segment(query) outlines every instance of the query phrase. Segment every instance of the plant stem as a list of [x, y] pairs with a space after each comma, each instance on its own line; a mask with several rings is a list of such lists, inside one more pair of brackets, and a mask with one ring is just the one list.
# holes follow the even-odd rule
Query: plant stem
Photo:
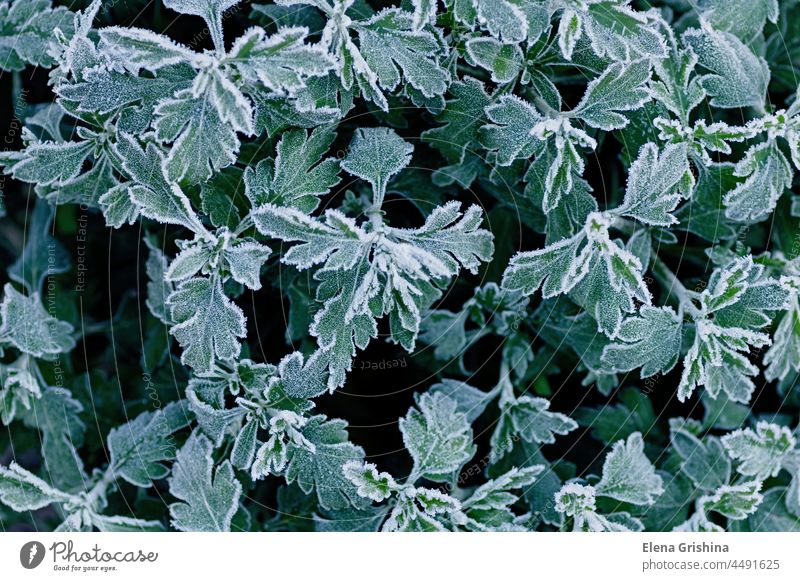
[[694, 318], [698, 318], [701, 312], [692, 304], [692, 299], [695, 294], [687, 289], [657, 254], [653, 257], [652, 271], [654, 275], [669, 292], [669, 296], [677, 296], [680, 308], [684, 309]]

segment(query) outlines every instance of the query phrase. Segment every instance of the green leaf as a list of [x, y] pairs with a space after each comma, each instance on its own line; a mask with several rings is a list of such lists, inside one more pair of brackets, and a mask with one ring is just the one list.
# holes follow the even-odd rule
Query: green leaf
[[737, 471], [744, 476], [748, 476], [760, 481], [776, 476], [781, 470], [783, 461], [786, 455], [795, 448], [796, 440], [788, 428], [769, 423], [764, 420], [757, 423], [755, 432], [749, 428], [737, 430], [722, 437], [722, 443], [731, 458], [738, 461]]
[[650, 79], [651, 73], [649, 60], [645, 59], [628, 63], [613, 63], [598, 77], [590, 82], [582, 99], [572, 112], [572, 115], [577, 116], [592, 127], [608, 131], [625, 127], [628, 123], [627, 117], [619, 113], [638, 109], [651, 98], [646, 86]]
[[769, 76], [769, 69], [766, 62], [755, 54], [733, 34], [711, 28], [707, 23], [700, 29], [690, 29], [683, 36], [683, 40], [698, 57], [700, 65], [710, 72], [700, 77], [700, 83], [711, 98], [710, 103], [713, 107], [726, 108], [735, 108], [751, 106], [759, 108], [763, 107]]
[[296, 208], [304, 212], [312, 212], [318, 205], [320, 196], [327, 194], [340, 180], [338, 175], [340, 162], [332, 157], [323, 158], [335, 136], [335, 132], [330, 128], [318, 128], [309, 135], [305, 130], [290, 130], [283, 134], [276, 147], [277, 154], [275, 160], [264, 160], [246, 169], [244, 175], [246, 194], [252, 205], [256, 208], [266, 203]]
[[[409, 31], [412, 27], [412, 15], [399, 9], [386, 8], [370, 19], [359, 23], [358, 28], [359, 47], [366, 70], [364, 74], [368, 78], [373, 75], [378, 85], [385, 90], [392, 91], [404, 80], [411, 87], [428, 99], [441, 96], [447, 89], [450, 79], [450, 73], [439, 62], [443, 41], [439, 35], [425, 30], [414, 33]], [[388, 110], [384, 96], [374, 86], [373, 90], [378, 94], [371, 98], [383, 109]], [[365, 90], [365, 95], [369, 98], [370, 92]], [[356, 64], [356, 72], [362, 72]], [[363, 91], [365, 83], [360, 83]]]
[[14, 0], [0, 3], [0, 69], [11, 71], [21, 71], [29, 64], [37, 66], [51, 67], [55, 62], [48, 49], [53, 39], [53, 31], [58, 28], [67, 38], [73, 34], [73, 14], [62, 6], [52, 8], [51, 0]]
[[363, 461], [364, 453], [360, 447], [349, 442], [346, 429], [347, 423], [341, 419], [329, 420], [323, 415], [318, 415], [311, 418], [302, 430], [302, 434], [316, 448], [313, 452], [301, 447], [292, 446], [289, 462], [285, 473], [287, 482], [291, 484], [296, 481], [300, 488], [307, 494], [315, 490], [321, 507], [331, 510], [345, 509], [353, 505], [359, 506], [362, 504], [355, 485], [345, 477], [343, 466], [350, 461]]
[[33, 400], [30, 410], [25, 410], [22, 418], [26, 426], [41, 431], [41, 451], [46, 471], [53, 484], [65, 490], [78, 489], [86, 485], [87, 477], [84, 473], [83, 461], [76, 450], [83, 445], [86, 426], [79, 416], [84, 408], [80, 402], [75, 399], [70, 391], [64, 388], [48, 386], [42, 393], [41, 397]]
[[478, 66], [490, 72], [492, 82], [500, 84], [511, 82], [518, 76], [522, 67], [523, 55], [518, 45], [510, 44], [504, 44], [493, 38], [479, 38], [468, 39], [465, 46], [468, 58]]
[[449, 480], [453, 475], [474, 453], [476, 448], [472, 443], [472, 431], [465, 415], [457, 410], [457, 402], [440, 393], [429, 394], [425, 393], [419, 399], [417, 403], [419, 410], [411, 408], [406, 416], [398, 421], [405, 446], [415, 462], [411, 473], [416, 477], [441, 482]]
[[532, 131], [543, 119], [540, 113], [531, 105], [527, 102], [514, 95], [504, 95], [497, 102], [490, 105], [485, 108], [486, 117], [493, 123], [480, 128], [479, 135], [482, 145], [492, 151], [497, 151], [497, 163], [502, 166], [508, 166], [516, 159], [525, 159], [531, 157], [539, 145], [539, 140], [532, 136]]
[[675, 144], [667, 145], [660, 156], [656, 144], [648, 143], [642, 147], [637, 158], [630, 167], [623, 206], [618, 210], [623, 215], [635, 218], [646, 225], [668, 227], [678, 222], [672, 214], [681, 199], [688, 196], [694, 180], [689, 166], [687, 148], [685, 144]]
[[216, 360], [231, 361], [238, 357], [241, 347], [238, 339], [246, 336], [245, 318], [240, 308], [226, 297], [219, 279], [192, 278], [182, 283], [168, 297], [167, 304], [170, 309], [170, 315], [175, 324], [170, 331], [176, 338], [183, 348], [181, 360], [199, 373], [211, 370]]
[[162, 170], [165, 160], [158, 148], [150, 142], [143, 151], [133, 136], [123, 133], [119, 138], [116, 149], [125, 170], [135, 182], [127, 191], [131, 199], [141, 214], [159, 222], [184, 226], [197, 233], [207, 235], [207, 231], [192, 208], [188, 199], [175, 182], [169, 180]]
[[36, 203], [28, 226], [25, 231], [26, 237], [25, 245], [19, 257], [8, 269], [9, 278], [25, 285], [29, 292], [41, 292], [44, 279], [68, 271], [70, 267], [70, 261], [69, 256], [63, 246], [51, 235], [52, 229], [51, 225], [55, 210], [46, 202], [40, 199]]
[[450, 164], [461, 164], [464, 160], [466, 154], [471, 148], [475, 148], [479, 130], [484, 121], [484, 109], [490, 104], [491, 100], [482, 82], [472, 77], [466, 76], [460, 80], [453, 82], [448, 90], [452, 98], [448, 99], [444, 110], [436, 117], [436, 121], [443, 125], [427, 130], [422, 133], [421, 139], [439, 150]]
[[391, 475], [386, 472], [378, 472], [377, 468], [374, 464], [357, 462], [352, 461], [344, 464], [343, 468], [346, 478], [356, 486], [358, 494], [375, 502], [381, 502], [390, 497], [393, 493], [400, 488]]
[[92, 141], [51, 142], [47, 141], [34, 143], [21, 152], [19, 159], [8, 165], [5, 171], [11, 174], [16, 179], [41, 185], [60, 185], [68, 183], [79, 175], [86, 161], [92, 153], [95, 145]]
[[755, 511], [764, 497], [759, 493], [761, 482], [749, 482], [743, 484], [720, 487], [713, 495], [702, 497], [698, 502], [705, 511], [714, 511], [732, 520], [742, 520]]
[[741, 222], [750, 222], [762, 220], [773, 212], [782, 193], [791, 187], [793, 176], [792, 166], [774, 141], [770, 140], [749, 148], [743, 159], [736, 164], [733, 172], [735, 176], [747, 178], [724, 196], [725, 213], [728, 218]]
[[169, 483], [170, 493], [181, 501], [168, 505], [174, 528], [184, 531], [230, 531], [232, 519], [237, 509], [243, 486], [236, 478], [232, 467], [228, 459], [214, 468], [211, 442], [204, 436], [195, 431], [177, 453]]
[[324, 76], [334, 67], [334, 60], [321, 44], [305, 44], [309, 31], [307, 27], [280, 27], [275, 34], [268, 37], [263, 29], [255, 27], [248, 30], [235, 42], [226, 59], [234, 65], [244, 81], [253, 86], [261, 85], [267, 88], [271, 95], [294, 95], [306, 87], [309, 78]]
[[617, 0], [609, 0], [589, 3], [585, 8], [584, 25], [586, 34], [591, 41], [593, 50], [598, 56], [620, 61], [629, 61], [639, 58], [654, 59], [666, 57], [665, 41], [658, 28], [658, 20], [649, 18], [647, 13], [635, 11], [626, 2]]
[[547, 444], [555, 443], [555, 435], [565, 435], [578, 428], [578, 424], [572, 419], [561, 413], [549, 411], [550, 403], [547, 399], [524, 395], [513, 400], [501, 403], [501, 415], [491, 439], [491, 458], [495, 461], [512, 450], [514, 442], [519, 436], [528, 443]]
[[623, 322], [616, 342], [605, 347], [602, 357], [603, 364], [615, 372], [628, 372], [641, 367], [640, 375], [644, 379], [660, 373], [665, 374], [675, 367], [680, 354], [683, 327], [682, 321], [670, 307], [659, 307], [644, 306], [640, 309], [638, 317], [630, 317]]
[[702, 490], [713, 491], [728, 484], [730, 479], [731, 465], [718, 438], [711, 436], [707, 436], [701, 440], [690, 432], [684, 429], [674, 427], [671, 431], [671, 443], [681, 459], [681, 470], [693, 483], [696, 487]]
[[644, 443], [641, 434], [637, 432], [628, 436], [627, 440], [621, 440], [615, 443], [611, 451], [607, 456], [603, 467], [602, 478], [596, 486], [597, 494], [613, 498], [622, 502], [640, 505], [652, 505], [657, 497], [664, 492], [662, 478], [657, 474], [653, 465], [644, 453]]
[[393, 130], [386, 128], [359, 128], [356, 132], [341, 166], [345, 171], [368, 182], [373, 186], [374, 194], [373, 203], [380, 208], [389, 179], [398, 173], [409, 164], [413, 150], [413, 146], [402, 139]]
[[110, 431], [107, 440], [111, 458], [110, 467], [114, 474], [139, 487], [146, 488], [152, 486], [152, 481], [166, 477], [169, 473], [169, 468], [161, 462], [175, 458], [175, 445], [172, 434], [190, 423], [188, 411], [179, 402], [172, 402], [160, 410], [153, 412], [144, 412], [129, 422]]
[[157, 118], [154, 124], [157, 138], [163, 143], [170, 144], [169, 152], [164, 163], [165, 172], [170, 181], [197, 184], [210, 178], [213, 174], [236, 161], [240, 143], [233, 128], [221, 118], [208, 93], [201, 97], [195, 97], [190, 89], [175, 93], [174, 98], [162, 100], [155, 111]]
[[44, 481], [20, 466], [16, 462], [12, 462], [8, 468], [0, 466], [0, 501], [17, 512], [37, 510], [56, 502], [62, 502], [70, 500], [71, 496], [53, 488]]
[[55, 355], [70, 351], [76, 345], [72, 334], [74, 330], [71, 324], [57, 319], [49, 314], [42, 305], [38, 292], [26, 296], [16, 290], [9, 282], [3, 287], [4, 297], [0, 307], [0, 342], [9, 344], [23, 352], [38, 358], [51, 358]]

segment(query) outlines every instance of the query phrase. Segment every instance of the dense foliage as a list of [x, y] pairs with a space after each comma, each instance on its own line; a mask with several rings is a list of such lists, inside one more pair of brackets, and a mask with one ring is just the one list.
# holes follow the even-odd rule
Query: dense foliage
[[800, 168], [800, 110], [796, 74], [800, 59], [800, 8], [796, 0], [423, 0], [276, 0], [275, 5], [223, 0], [105, 1], [52, 5], [50, 0], [0, 0], [0, 84], [6, 140], [0, 154], [4, 275], [0, 320], [0, 520], [4, 529], [83, 530], [653, 530], [800, 530], [800, 449], [798, 441], [800, 346], [800, 198], [791, 192]]

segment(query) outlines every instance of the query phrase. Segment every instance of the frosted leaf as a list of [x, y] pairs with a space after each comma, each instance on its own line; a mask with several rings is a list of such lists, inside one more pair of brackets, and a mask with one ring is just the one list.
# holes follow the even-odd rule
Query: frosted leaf
[[261, 289], [260, 272], [262, 267], [267, 260], [271, 252], [268, 247], [251, 239], [239, 239], [230, 244], [223, 253], [224, 262], [233, 279], [251, 289], [256, 290]]
[[728, 108], [736, 108], [750, 106], [762, 108], [769, 79], [769, 69], [765, 61], [756, 55], [734, 35], [713, 29], [706, 23], [702, 23], [702, 29], [690, 29], [683, 36], [683, 40], [698, 57], [700, 66], [711, 71], [700, 78], [701, 84], [711, 98], [710, 103], [713, 107]]
[[[426, 98], [433, 98], [441, 95], [446, 91], [450, 81], [450, 72], [439, 63], [439, 55], [443, 50], [443, 41], [439, 35], [425, 30], [414, 33], [410, 32], [413, 15], [402, 10], [389, 8], [378, 13], [369, 20], [359, 23], [358, 27], [359, 49], [362, 56], [364, 68], [363, 74], [368, 78], [373, 74], [378, 85], [385, 90], [394, 90], [403, 79]], [[373, 100], [386, 111], [387, 107], [382, 101], [382, 94], [378, 93]], [[369, 93], [365, 90], [365, 97], [369, 97]]]
[[511, 44], [522, 42], [526, 38], [528, 30], [528, 24], [524, 13], [515, 3], [504, 0], [473, 0], [477, 10], [477, 21], [486, 27], [491, 34], [505, 43]]
[[359, 128], [353, 138], [341, 166], [345, 171], [368, 182], [373, 186], [374, 196], [373, 202], [377, 208], [381, 205], [388, 181], [410, 163], [413, 146], [402, 139], [393, 130], [386, 128]]
[[227, 382], [211, 379], [192, 377], [186, 390], [186, 399], [197, 420], [198, 425], [216, 446], [220, 445], [228, 427], [233, 421], [245, 415], [245, 409], [241, 407], [229, 409], [225, 408], [225, 394], [228, 387]]
[[310, 398], [319, 396], [327, 390], [327, 369], [329, 362], [329, 348], [324, 348], [316, 351], [308, 357], [304, 357], [302, 353], [296, 351], [284, 357], [279, 364], [279, 374], [282, 387], [288, 396], [300, 398]]
[[466, 76], [459, 80], [453, 82], [448, 91], [451, 98], [446, 101], [445, 109], [435, 118], [437, 122], [443, 123], [442, 126], [426, 130], [422, 134], [422, 140], [429, 143], [440, 151], [450, 164], [461, 164], [464, 160], [467, 152], [477, 139], [480, 126], [484, 121], [484, 110], [490, 103], [490, 99], [482, 82], [472, 77]]
[[792, 167], [775, 142], [770, 140], [752, 147], [747, 151], [743, 159], [736, 164], [733, 174], [739, 177], [746, 177], [746, 180], [724, 195], [726, 217], [741, 222], [750, 222], [762, 220], [773, 212], [782, 193], [791, 186], [793, 177]]
[[334, 66], [334, 60], [322, 46], [305, 44], [309, 31], [303, 27], [283, 27], [270, 37], [260, 28], [252, 28], [247, 31], [236, 41], [226, 57], [226, 61], [230, 62], [234, 65], [244, 81], [253, 85], [261, 84], [273, 95], [293, 95], [306, 86], [306, 82], [309, 77], [318, 77], [327, 74]]
[[522, 66], [523, 56], [521, 49], [516, 44], [504, 44], [492, 38], [474, 38], [467, 41], [465, 46], [469, 59], [476, 65], [490, 72], [492, 82], [501, 84], [510, 82], [515, 79], [520, 72]]
[[408, 487], [400, 492], [396, 503], [381, 530], [385, 532], [423, 532], [444, 531], [448, 529], [443, 521], [448, 516], [455, 515], [463, 517], [460, 511], [461, 506], [458, 500], [437, 490], [431, 489]]
[[574, 531], [608, 532], [626, 532], [643, 530], [642, 523], [637, 519], [633, 518], [627, 513], [614, 513], [607, 516], [596, 513], [596, 492], [594, 487], [584, 485], [574, 482], [569, 482], [562, 487], [555, 494], [554, 498], [556, 511], [572, 518]]
[[[745, 355], [753, 348], [759, 349], [770, 344], [770, 336], [756, 330], [768, 325], [771, 319], [769, 313], [786, 308], [790, 295], [789, 289], [779, 281], [763, 276], [764, 266], [754, 263], [751, 255], [737, 259], [712, 274], [708, 286], [700, 296], [703, 316], [696, 320], [696, 330], [694, 342], [684, 360], [684, 369], [678, 391], [679, 400], [683, 401], [689, 397], [697, 385], [704, 385], [709, 395], [715, 398], [723, 388], [732, 401], [744, 403], [748, 402], [756, 386], [750, 378], [758, 373], [758, 368], [749, 361]], [[714, 319], [707, 318], [709, 313], [714, 313]]]
[[649, 142], [642, 147], [637, 158], [630, 167], [623, 206], [617, 210], [623, 215], [635, 218], [647, 225], [667, 227], [678, 222], [672, 213], [682, 198], [689, 195], [694, 181], [688, 161], [688, 152], [685, 144], [677, 144], [667, 145], [659, 156], [658, 146]]
[[722, 437], [722, 442], [730, 457], [740, 462], [736, 470], [741, 474], [762, 481], [770, 477], [775, 477], [780, 472], [784, 458], [796, 446], [796, 439], [788, 428], [769, 423], [764, 420], [757, 423], [755, 432], [749, 428], [736, 430]]
[[356, 462], [351, 461], [343, 465], [343, 470], [347, 479], [353, 483], [357, 488], [358, 494], [375, 502], [381, 502], [391, 496], [394, 492], [400, 488], [391, 475], [386, 472], [378, 472], [376, 464]]
[[607, 215], [594, 212], [589, 215], [582, 231], [570, 238], [564, 239], [541, 250], [519, 253], [512, 258], [504, 274], [503, 287], [509, 290], [519, 290], [526, 294], [534, 293], [541, 285], [545, 298], [571, 291], [573, 299], [584, 307], [596, 320], [600, 329], [611, 338], [615, 338], [620, 330], [624, 313], [634, 312], [635, 301], [650, 305], [651, 297], [643, 278], [643, 267], [638, 258], [610, 238], [608, 230], [610, 223]]
[[8, 468], [0, 466], [0, 501], [17, 512], [38, 510], [55, 502], [62, 502], [70, 500], [71, 496], [54, 488], [15, 462], [11, 462]]
[[659, 102], [666, 106], [669, 111], [683, 120], [688, 120], [690, 113], [706, 98], [706, 93], [700, 82], [700, 77], [694, 74], [698, 59], [697, 55], [689, 50], [673, 51], [668, 58], [653, 61], [657, 79], [651, 81], [649, 86], [652, 96]]
[[301, 433], [315, 447], [313, 452], [305, 448], [293, 446], [285, 475], [288, 483], [296, 482], [307, 495], [315, 490], [320, 506], [326, 509], [333, 510], [345, 509], [352, 505], [361, 506], [365, 503], [359, 495], [354, 484], [346, 478], [343, 466], [351, 461], [363, 462], [364, 452], [360, 447], [349, 442], [346, 429], [347, 423], [341, 419], [329, 420], [324, 416], [319, 415], [310, 418]]
[[110, 468], [115, 475], [139, 487], [146, 488], [152, 486], [152, 481], [166, 477], [169, 473], [169, 468], [161, 462], [172, 460], [175, 456], [174, 432], [188, 425], [191, 419], [187, 410], [179, 402], [172, 402], [163, 408], [154, 412], [144, 412], [129, 422], [110, 431], [107, 440], [110, 453]]
[[714, 29], [732, 33], [748, 45], [755, 41], [761, 34], [767, 20], [773, 23], [777, 22], [779, 14], [779, 5], [778, 0], [758, 0], [754, 2], [749, 0], [706, 0], [702, 5], [702, 16]]
[[[422, 262], [434, 263], [437, 261], [443, 265], [447, 275], [454, 276], [463, 268], [475, 274], [481, 263], [490, 261], [494, 249], [493, 236], [490, 232], [479, 228], [483, 218], [483, 210], [477, 205], [470, 206], [462, 214], [460, 202], [451, 201], [443, 206], [435, 208], [426, 219], [424, 225], [418, 228], [410, 229], [387, 228], [389, 235], [426, 252], [430, 255], [418, 254], [416, 258]], [[435, 275], [440, 267], [426, 266]]]
[[766, 378], [771, 381], [776, 379], [783, 380], [792, 370], [800, 372], [800, 305], [796, 289], [790, 299], [789, 307], [783, 315], [773, 335], [772, 345], [764, 357], [764, 362], [767, 366], [764, 372]]
[[510, 491], [515, 490], [527, 490], [530, 486], [545, 469], [541, 464], [522, 468], [514, 468], [502, 475], [478, 487], [471, 496], [463, 501], [461, 509], [469, 520], [465, 525], [468, 530], [484, 531], [503, 530], [511, 530], [514, 525], [515, 514], [509, 508], [520, 499], [521, 495]]
[[154, 108], [161, 99], [168, 98], [178, 91], [189, 88], [195, 76], [195, 71], [186, 64], [171, 66], [160, 69], [157, 76], [149, 77], [138, 76], [101, 67], [88, 68], [83, 74], [81, 82], [60, 84], [55, 89], [56, 93], [62, 98], [77, 104], [78, 111], [105, 114], [127, 107], [135, 108], [142, 116], [143, 122], [149, 122]]
[[165, 274], [168, 267], [168, 261], [162, 250], [158, 247], [154, 240], [149, 237], [144, 238], [149, 251], [145, 266], [148, 279], [146, 304], [152, 315], [165, 324], [170, 324], [170, 316], [166, 302], [167, 298], [174, 289], [174, 285], [165, 280]]
[[758, 369], [741, 352], [748, 352], [751, 347], [760, 348], [769, 344], [769, 338], [766, 334], [735, 328], [731, 329], [701, 320], [697, 326], [695, 339], [684, 360], [684, 369], [678, 389], [678, 399], [685, 402], [697, 386], [704, 386], [708, 394], [714, 398], [723, 390], [733, 402], [748, 403], [755, 387], [751, 377], [757, 375]]
[[580, 514], [587, 511], [594, 511], [596, 508], [596, 493], [594, 487], [583, 485], [576, 483], [570, 483], [563, 486], [555, 495], [556, 511], [570, 517], [575, 517]]
[[637, 109], [643, 106], [651, 97], [646, 85], [650, 80], [651, 75], [650, 62], [646, 59], [625, 63], [613, 63], [598, 77], [590, 82], [582, 99], [571, 113], [592, 127], [608, 131], [625, 127], [628, 123], [627, 118], [620, 113]]
[[[234, 467], [242, 470], [246, 470], [250, 468], [255, 458], [257, 441], [257, 434], [259, 426], [259, 422], [255, 420], [248, 420], [244, 425], [237, 435], [231, 453], [231, 462]], [[253, 479], [258, 479], [254, 475]]]
[[491, 397], [487, 393], [469, 385], [464, 382], [456, 380], [444, 378], [441, 382], [433, 385], [428, 391], [431, 395], [439, 392], [456, 402], [458, 411], [464, 413], [471, 425], [482, 414], [490, 402]]
[[206, 69], [202, 69], [196, 77], [191, 88], [191, 96], [197, 99], [203, 99], [215, 108], [218, 118], [224, 124], [229, 126], [235, 131], [251, 136], [255, 135], [254, 122], [254, 114], [252, 104], [235, 83], [230, 80], [225, 72], [218, 67], [214, 66]]
[[42, 388], [38, 378], [34, 376], [35, 371], [27, 356], [24, 355], [9, 365], [0, 365], [0, 422], [8, 427], [15, 418], [18, 411], [23, 412], [32, 408], [33, 400], [42, 397]]
[[254, 167], [248, 167], [244, 172], [245, 192], [253, 207], [257, 208], [266, 203], [295, 208], [304, 212], [312, 212], [318, 205], [320, 196], [327, 194], [340, 181], [339, 174], [340, 161], [332, 157], [324, 157], [336, 135], [332, 128], [318, 128], [309, 134], [303, 130], [290, 130], [282, 134], [281, 138], [276, 147], [276, 156], [274, 160], [263, 160]]
[[411, 408], [405, 418], [399, 419], [399, 426], [405, 446], [415, 462], [411, 473], [418, 478], [423, 477], [430, 480], [442, 482], [447, 480], [476, 452], [472, 440], [472, 431], [465, 415], [457, 410], [457, 403], [441, 393], [424, 394], [418, 399], [419, 410]]
[[165, 160], [158, 148], [150, 142], [143, 151], [133, 136], [126, 134], [121, 134], [116, 145], [116, 152], [122, 161], [123, 167], [134, 182], [127, 191], [141, 214], [162, 223], [182, 225], [199, 234], [209, 235], [185, 195], [175, 183], [167, 179], [162, 169]]
[[513, 256], [503, 276], [502, 285], [504, 289], [519, 291], [526, 295], [534, 294], [541, 286], [543, 298], [549, 298], [567, 292], [573, 288], [576, 282], [573, 275], [578, 273], [574, 270], [578, 252], [583, 240], [582, 233], [570, 238], [566, 238], [539, 250], [519, 253]]
[[70, 391], [64, 388], [49, 386], [42, 392], [42, 396], [32, 401], [31, 410], [23, 410], [22, 419], [27, 427], [41, 431], [41, 450], [45, 469], [53, 484], [68, 491], [84, 485], [87, 478], [84, 472], [83, 462], [76, 451], [83, 443], [83, 438], [86, 427], [79, 415], [83, 410], [81, 403], [75, 399]]
[[413, 15], [413, 31], [419, 31], [424, 28], [427, 24], [435, 22], [437, 11], [437, 6], [438, 0], [412, 0], [412, 4], [414, 8]]
[[37, 66], [50, 67], [55, 63], [49, 48], [53, 40], [53, 31], [58, 28], [66, 36], [71, 36], [73, 32], [73, 14], [62, 6], [53, 8], [50, 0], [13, 0], [0, 2], [0, 69], [11, 71], [22, 71], [28, 63]]
[[491, 438], [491, 451], [490, 456], [493, 461], [497, 461], [512, 450], [516, 441], [520, 438], [526, 442], [537, 444], [551, 444], [555, 442], [555, 435], [565, 435], [576, 429], [578, 425], [574, 420], [561, 413], [549, 411], [550, 403], [547, 399], [524, 395], [515, 399], [500, 403], [501, 414]]
[[240, 2], [242, 0], [164, 0], [164, 6], [168, 8], [184, 14], [193, 15], [201, 17], [205, 20], [210, 31], [213, 40], [218, 51], [224, 50], [224, 41], [222, 31], [223, 13]]
[[680, 468], [681, 472], [691, 480], [695, 487], [701, 490], [713, 491], [729, 482], [731, 474], [731, 464], [719, 439], [713, 436], [705, 436], [702, 440], [688, 430], [676, 425], [671, 425], [671, 445], [681, 459]]
[[238, 340], [246, 336], [245, 318], [240, 308], [225, 296], [219, 279], [192, 278], [182, 283], [167, 299], [171, 317], [175, 324], [170, 331], [176, 338], [183, 348], [181, 359], [183, 363], [190, 366], [198, 373], [211, 370], [216, 360], [230, 361], [239, 356], [241, 346]]
[[606, 346], [603, 351], [602, 364], [615, 372], [628, 372], [641, 367], [640, 375], [644, 379], [660, 373], [665, 374], [674, 368], [679, 358], [682, 338], [683, 323], [671, 307], [662, 307], [642, 306], [637, 316], [628, 318], [623, 322], [617, 337], [617, 341]]
[[532, 156], [541, 141], [532, 136], [532, 130], [543, 118], [539, 112], [527, 102], [513, 95], [504, 95], [495, 103], [486, 108], [486, 116], [494, 124], [482, 126], [479, 134], [483, 145], [490, 150], [497, 151], [497, 163], [503, 166], [510, 165], [514, 159], [527, 158]]
[[70, 351], [76, 345], [72, 334], [74, 330], [71, 324], [59, 320], [48, 313], [42, 304], [38, 292], [26, 296], [16, 290], [9, 282], [3, 287], [4, 296], [0, 309], [0, 343], [6, 343], [34, 357], [43, 358], [50, 358], [54, 355]]
[[302, 240], [303, 244], [295, 245], [283, 254], [282, 261], [295, 266], [300, 269], [305, 269], [325, 261], [324, 270], [343, 270], [352, 268], [368, 247], [367, 233], [350, 219], [335, 210], [326, 211], [324, 223], [314, 219], [295, 209], [278, 207], [268, 203], [252, 213], [256, 226], [261, 233], [288, 242]]
[[605, 460], [602, 477], [596, 486], [596, 494], [624, 502], [640, 505], [651, 505], [655, 502], [655, 498], [663, 493], [663, 485], [661, 477], [656, 474], [655, 468], [644, 453], [644, 443], [640, 432], [635, 432], [628, 437], [626, 441], [621, 440], [615, 443]]
[[208, 438], [194, 431], [182, 448], [178, 450], [169, 483], [170, 493], [181, 501], [169, 505], [172, 527], [184, 531], [230, 531], [232, 519], [237, 509], [243, 486], [236, 478], [231, 463], [227, 460], [215, 467], [212, 457], [212, 446]]
[[173, 41], [166, 36], [144, 29], [113, 26], [100, 29], [99, 34], [100, 38], [99, 49], [112, 63], [136, 75], [143, 69], [155, 72], [165, 67], [185, 63], [193, 63], [196, 56], [190, 49]]
[[48, 142], [34, 143], [22, 151], [19, 158], [13, 162], [6, 164], [5, 172], [12, 175], [16, 179], [41, 185], [60, 185], [68, 182], [78, 176], [86, 160], [92, 154], [95, 144], [90, 141], [72, 141], [68, 142]]
[[490, 35], [506, 44], [517, 44], [526, 40], [531, 44], [535, 42], [547, 28], [549, 15], [547, 6], [542, 3], [525, 1], [509, 0], [465, 0], [453, 3], [452, 13], [456, 20], [464, 24], [472, 30], [478, 26], [488, 31]]
[[234, 129], [220, 118], [208, 94], [197, 99], [189, 89], [176, 93], [174, 98], [162, 100], [155, 110], [157, 118], [154, 125], [158, 139], [162, 142], [171, 144], [164, 165], [168, 178], [175, 182], [185, 181], [194, 184], [207, 180], [213, 173], [235, 162], [240, 144]]
[[214, 257], [214, 253], [213, 248], [209, 248], [200, 241], [178, 241], [181, 250], [178, 254], [170, 263], [165, 275], [165, 280], [169, 282], [179, 282], [192, 277], [199, 273]]
[[114, 228], [118, 228], [126, 224], [133, 224], [138, 218], [140, 214], [139, 207], [134, 201], [131, 194], [131, 190], [132, 184], [129, 182], [116, 185], [102, 194], [98, 201], [100, 207], [105, 218], [107, 225]]
[[[575, 132], [567, 122], [561, 126], [568, 125], [563, 129], [564, 133], [556, 134], [554, 145], [555, 153], [546, 175], [544, 185], [544, 193], [542, 199], [542, 208], [545, 213], [549, 214], [558, 207], [562, 199], [566, 198], [574, 192], [576, 183], [580, 181], [585, 167], [584, 159], [577, 150], [576, 143], [582, 143], [575, 138]], [[593, 145], [593, 142], [583, 141], [583, 145]], [[552, 150], [551, 143], [548, 143], [548, 153]]]
[[24, 284], [29, 292], [40, 292], [45, 277], [66, 272], [70, 269], [70, 258], [63, 246], [51, 235], [54, 210], [46, 201], [39, 199], [30, 215], [26, 229], [26, 241], [19, 257], [8, 269], [8, 274], [11, 279]]
[[583, 18], [583, 25], [586, 36], [590, 39], [593, 51], [599, 56], [619, 61], [630, 61], [641, 58], [654, 59], [666, 57], [666, 45], [665, 40], [658, 28], [658, 16], [654, 16], [652, 12], [639, 12], [632, 9], [626, 1], [611, 0], [587, 3]]
[[698, 501], [698, 505], [706, 512], [714, 511], [729, 519], [742, 520], [754, 512], [763, 500], [763, 496], [759, 492], [762, 486], [760, 482], [748, 482], [737, 485], [728, 485], [720, 487], [713, 495], [701, 497]]
[[574, 49], [583, 32], [583, 27], [582, 18], [579, 12], [571, 9], [564, 9], [559, 23], [558, 34], [558, 42], [561, 53], [566, 60], [571, 60]]

